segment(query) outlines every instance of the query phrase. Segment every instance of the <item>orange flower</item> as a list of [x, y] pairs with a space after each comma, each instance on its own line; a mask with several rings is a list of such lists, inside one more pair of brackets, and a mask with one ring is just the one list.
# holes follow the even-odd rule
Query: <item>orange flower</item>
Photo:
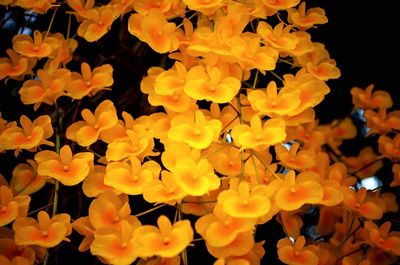
[[47, 115], [40, 116], [32, 122], [29, 118], [24, 115], [20, 116], [20, 123], [22, 128], [16, 126], [16, 124], [12, 124], [12, 126], [6, 127], [4, 131], [0, 135], [0, 146], [7, 150], [15, 150], [15, 155], [17, 155], [21, 149], [25, 149], [31, 151], [35, 151], [38, 146], [43, 144], [53, 146], [54, 144], [46, 140], [53, 135], [53, 130], [50, 117]]
[[304, 236], [297, 237], [297, 241], [293, 244], [290, 240], [286, 238], [279, 240], [277, 245], [278, 249], [278, 255], [280, 260], [286, 264], [295, 265], [301, 265], [305, 264], [310, 265], [315, 265], [319, 264], [319, 259], [317, 255], [313, 252], [311, 246], [305, 246], [305, 240]]
[[382, 249], [396, 256], [400, 256], [400, 235], [396, 232], [390, 232], [391, 222], [386, 222], [379, 227], [375, 224], [371, 222], [366, 222], [364, 230], [367, 230], [368, 236], [367, 240], [371, 242], [374, 246]]
[[106, 174], [106, 167], [101, 165], [95, 165], [91, 171], [90, 171], [88, 176], [84, 179], [82, 185], [82, 189], [84, 193], [87, 197], [96, 197], [98, 196], [105, 191], [109, 190], [117, 194], [118, 194], [122, 193], [112, 187], [104, 183], [104, 178]]
[[112, 162], [108, 164], [106, 170], [106, 174], [104, 178], [104, 183], [120, 191], [129, 195], [135, 195], [142, 194], [145, 187], [147, 185], [154, 179], [158, 179], [160, 174], [161, 168], [157, 162], [151, 161], [147, 161], [142, 165], [139, 159], [135, 157], [131, 157], [129, 160], [129, 164], [125, 162]]
[[396, 134], [394, 138], [392, 139], [384, 135], [381, 135], [378, 139], [379, 148], [379, 152], [385, 157], [386, 157], [392, 160], [399, 160], [400, 158], [400, 134]]
[[190, 195], [197, 196], [201, 196], [205, 194], [210, 191], [218, 189], [220, 185], [220, 181], [218, 177], [214, 172], [214, 170], [210, 163], [205, 159], [201, 159], [198, 161], [196, 161], [191, 158], [182, 158], [177, 160], [176, 164], [174, 166], [171, 170], [177, 184], [184, 192]]
[[241, 155], [240, 151], [236, 148], [230, 146], [222, 145], [212, 145], [207, 149], [208, 153], [206, 154], [210, 163], [211, 163], [216, 171], [223, 175], [234, 177], [239, 175], [241, 171]]
[[392, 168], [392, 171], [394, 175], [392, 182], [390, 184], [391, 188], [392, 187], [400, 186], [400, 164], [394, 164]]
[[222, 191], [218, 197], [218, 203], [221, 204], [224, 212], [229, 215], [236, 218], [257, 218], [267, 214], [271, 207], [271, 203], [269, 198], [271, 194], [268, 190], [265, 185], [258, 185], [254, 187], [251, 191], [248, 183], [242, 180], [239, 185], [237, 191], [231, 189]]
[[195, 115], [189, 119], [183, 116], [177, 116], [171, 120], [171, 127], [168, 132], [168, 137], [174, 141], [187, 143], [191, 147], [197, 149], [204, 149], [208, 147], [214, 141], [218, 139], [221, 130], [222, 125], [220, 121], [215, 119], [207, 120], [204, 115], [200, 110], [196, 110]]
[[301, 1], [299, 0], [263, 0], [264, 5], [272, 9], [280, 10], [284, 10], [295, 6]]
[[89, 219], [96, 231], [105, 230], [111, 228], [120, 229], [122, 225], [123, 220], [127, 221], [132, 227], [136, 227], [140, 226], [139, 219], [135, 217], [130, 215], [131, 211], [127, 195], [121, 195], [119, 196], [114, 193], [110, 191], [106, 191], [99, 195], [97, 199], [93, 200], [89, 207]]
[[16, 191], [16, 193], [21, 195], [26, 194], [28, 195], [34, 193], [39, 190], [44, 186], [46, 182], [46, 178], [38, 173], [37, 170], [38, 165], [36, 161], [29, 159], [28, 158], [27, 163], [23, 163], [19, 164], [13, 169], [12, 173], [12, 177], [10, 183], [11, 188]]
[[242, 149], [265, 148], [267, 146], [273, 145], [284, 141], [286, 137], [285, 126], [284, 120], [278, 119], [270, 119], [262, 124], [261, 118], [256, 115], [251, 118], [250, 126], [242, 124], [236, 126], [232, 129], [232, 133], [233, 140], [239, 144]]
[[355, 86], [351, 89], [352, 101], [354, 106], [360, 108], [367, 109], [390, 108], [394, 104], [389, 93], [385, 91], [381, 90], [376, 91], [372, 93], [374, 87], [373, 83], [364, 90]]
[[175, 222], [173, 226], [166, 216], [162, 215], [157, 219], [158, 228], [150, 225], [147, 225], [137, 228], [134, 233], [134, 244], [135, 248], [142, 257], [149, 257], [155, 255], [162, 257], [169, 258], [176, 256], [186, 248], [193, 239], [194, 233], [189, 220], [183, 220]]
[[163, 13], [158, 9], [152, 8], [148, 13], [144, 14], [132, 14], [128, 22], [128, 29], [131, 34], [137, 37], [141, 40], [145, 42], [155, 51], [159, 53], [163, 53], [175, 51], [178, 47], [179, 43], [177, 36], [175, 23], [169, 22], [166, 19]]
[[388, 133], [394, 130], [400, 130], [400, 111], [393, 111], [387, 114], [387, 109], [381, 108], [378, 112], [368, 109], [365, 111], [364, 116], [367, 121], [366, 125], [370, 130], [368, 131], [368, 135], [376, 133], [383, 135]]
[[239, 233], [233, 241], [227, 245], [222, 247], [214, 247], [206, 243], [206, 246], [209, 253], [213, 256], [217, 258], [225, 258], [231, 256], [241, 256], [247, 254], [253, 248], [254, 244], [254, 239], [252, 231], [247, 231], [245, 232]]
[[170, 205], [174, 205], [182, 200], [187, 194], [176, 182], [174, 175], [170, 171], [162, 170], [161, 173], [161, 181], [158, 180], [154, 180], [144, 187], [143, 192], [143, 197], [147, 202], [154, 203], [165, 203]]
[[47, 13], [48, 10], [53, 7], [52, 3], [56, 2], [56, 0], [17, 0], [16, 3], [19, 6], [23, 8], [28, 10], [32, 10], [34, 12], [41, 14]]
[[298, 9], [292, 8], [288, 9], [288, 21], [294, 25], [295, 26], [302, 30], [305, 30], [311, 28], [315, 25], [320, 24], [324, 24], [328, 22], [328, 19], [325, 14], [325, 11], [321, 8], [316, 7], [312, 8], [306, 10], [306, 2], [303, 2], [299, 5]]
[[70, 216], [67, 214], [58, 214], [50, 218], [48, 214], [44, 211], [40, 211], [37, 216], [37, 222], [34, 218], [28, 217], [22, 217], [17, 219], [13, 224], [13, 229], [15, 232], [15, 240], [16, 244], [21, 245], [36, 245], [48, 248], [53, 247], [59, 244], [64, 240], [69, 241], [66, 237], [70, 235], [72, 231], [72, 227], [70, 223]]
[[79, 121], [72, 124], [67, 128], [66, 135], [68, 139], [78, 142], [79, 145], [84, 146], [89, 146], [97, 141], [99, 136], [102, 131], [109, 129], [117, 125], [118, 121], [116, 110], [112, 101], [108, 100], [103, 100], [97, 107], [93, 114], [89, 109], [85, 109], [80, 113], [85, 121]]
[[274, 117], [282, 115], [292, 115], [293, 111], [297, 109], [301, 102], [300, 93], [295, 91], [286, 93], [278, 93], [276, 82], [272, 81], [268, 83], [266, 91], [263, 91], [259, 89], [255, 90], [251, 90], [248, 94], [248, 99], [253, 108], [261, 113], [270, 117]]
[[20, 246], [16, 245], [13, 238], [0, 238], [0, 264], [5, 265], [27, 265], [34, 264], [35, 260], [35, 252], [33, 248], [28, 246]]
[[187, 95], [194, 99], [199, 100], [207, 100], [218, 103], [226, 103], [231, 101], [235, 96], [239, 90], [241, 86], [239, 79], [226, 75], [229, 73], [224, 73], [223, 70], [216, 66], [212, 67], [205, 67], [200, 65], [194, 67], [189, 70], [186, 76], [186, 82], [184, 86], [184, 90]]
[[[307, 171], [300, 173], [296, 178], [295, 173], [292, 169], [285, 176], [285, 178], [281, 185], [283, 186], [276, 192], [275, 199], [277, 206], [282, 209], [286, 211], [291, 211], [296, 210], [303, 206], [304, 204], [309, 203], [313, 204], [320, 203], [323, 197], [323, 189], [318, 181], [320, 177], [315, 172]], [[275, 181], [281, 181], [280, 179]]]
[[82, 37], [89, 42], [93, 42], [98, 40], [107, 33], [116, 17], [113, 10], [111, 6], [105, 5], [95, 9], [90, 9], [90, 12], [87, 12], [87, 18], [78, 26], [77, 34]]
[[277, 157], [278, 161], [279, 159], [283, 165], [291, 169], [298, 170], [302, 171], [310, 168], [314, 166], [316, 163], [315, 159], [312, 157], [312, 153], [305, 151], [301, 151], [297, 152], [300, 145], [297, 141], [296, 143], [292, 144], [289, 151], [285, 146], [281, 145], [275, 145], [275, 150]]
[[22, 87], [19, 91], [21, 98], [22, 102], [27, 105], [34, 104], [34, 108], [35, 112], [43, 102], [52, 106], [60, 96], [68, 95], [65, 91], [71, 79], [71, 74], [69, 70], [65, 69], [58, 69], [53, 72], [49, 72], [45, 70], [40, 69], [36, 72], [39, 80], [28, 80], [24, 82]]
[[113, 76], [112, 78], [113, 69], [111, 65], [107, 64], [97, 67], [91, 71], [90, 66], [86, 63], [82, 63], [81, 68], [82, 76], [78, 73], [74, 72], [71, 75], [72, 80], [67, 89], [68, 95], [75, 99], [80, 99], [87, 95], [90, 96], [94, 96], [98, 91], [105, 90], [110, 90], [109, 86], [113, 85]]
[[19, 195], [14, 197], [11, 190], [7, 186], [3, 185], [0, 188], [0, 227], [8, 224], [15, 220], [17, 217], [26, 216], [31, 198], [27, 195]]
[[289, 212], [281, 211], [279, 217], [277, 218], [278, 222], [282, 224], [284, 230], [286, 235], [295, 239], [299, 237], [300, 235], [300, 230], [303, 226], [303, 222], [301, 218], [298, 214]]
[[95, 233], [95, 236], [90, 248], [91, 253], [100, 257], [107, 263], [112, 264], [131, 264], [137, 259], [138, 255], [142, 255], [142, 253], [138, 252], [135, 246], [134, 247], [135, 239], [133, 236], [136, 229], [140, 228], [140, 223], [132, 224], [124, 220], [121, 221], [120, 229], [110, 228], [99, 231]]
[[343, 202], [344, 206], [345, 206], [354, 213], [358, 216], [361, 216], [370, 220], [374, 220], [382, 218], [384, 208], [383, 210], [381, 207], [385, 207], [383, 200], [379, 204], [374, 201], [370, 200], [367, 196], [367, 191], [363, 186], [359, 191], [355, 192], [355, 191], [349, 188], [343, 190], [344, 197]]
[[132, 130], [126, 130], [128, 137], [126, 138], [117, 139], [108, 144], [106, 155], [107, 161], [119, 161], [129, 157], [134, 156], [142, 160], [145, 156], [151, 156], [157, 154], [157, 153], [152, 152], [154, 145], [154, 140], [152, 136], [146, 131], [143, 125], [138, 125]]
[[228, 245], [233, 242], [240, 233], [254, 230], [256, 222], [256, 219], [252, 218], [236, 218], [226, 214], [222, 208], [219, 204], [214, 207], [213, 213], [205, 215], [199, 218], [196, 222], [195, 226], [196, 230], [205, 240], [208, 245], [215, 247], [223, 247]]
[[210, 16], [214, 14], [218, 9], [224, 5], [224, 4], [223, 0], [213, 0], [209, 1], [199, 0], [183, 0], [184, 3], [187, 4], [189, 9], [198, 11], [205, 15]]
[[291, 26], [284, 27], [283, 22], [276, 25], [274, 29], [267, 23], [261, 20], [257, 27], [257, 34], [261, 36], [264, 42], [269, 45], [282, 52], [294, 50], [299, 42], [299, 40], [296, 35], [290, 32]]
[[30, 57], [35, 57], [39, 58], [48, 57], [52, 53], [52, 49], [51, 44], [48, 42], [53, 40], [50, 37], [43, 40], [42, 34], [36, 29], [33, 34], [33, 39], [27, 35], [17, 35], [12, 39], [13, 45], [13, 49], [18, 53], [25, 56]]
[[66, 2], [70, 8], [71, 8], [75, 11], [74, 12], [70, 12], [75, 15], [78, 21], [82, 21], [82, 20], [91, 18], [91, 13], [96, 11], [93, 10], [93, 9], [95, 2], [94, 0], [66, 0]]
[[330, 89], [329, 88], [324, 81], [319, 80], [310, 74], [305, 72], [304, 70], [301, 70], [296, 73], [296, 76], [289, 74], [284, 75], [284, 85], [280, 92], [282, 94], [293, 92], [299, 92], [300, 94], [299, 99], [300, 97], [301, 102], [295, 110], [290, 114], [293, 115], [300, 114], [308, 108], [313, 107], [320, 103], [324, 98], [325, 95], [329, 93]]
[[7, 77], [18, 80], [22, 80], [23, 76], [32, 72], [32, 68], [35, 66], [37, 59], [31, 59], [27, 57], [19, 55], [12, 49], [7, 49], [7, 53], [9, 58], [4, 57], [0, 59], [0, 80], [1, 80]]
[[64, 185], [71, 186], [75, 185], [81, 182], [88, 176], [90, 169], [92, 162], [93, 164], [94, 157], [93, 153], [89, 152], [83, 152], [73, 155], [71, 149], [68, 145], [64, 145], [60, 150], [60, 155], [52, 151], [41, 151], [35, 155], [35, 159], [39, 164], [38, 169], [38, 173], [44, 176], [48, 176], [55, 179], [59, 181]]
[[378, 159], [379, 158], [374, 152], [372, 147], [364, 147], [360, 152], [357, 157], [343, 157], [342, 160], [346, 165], [349, 171], [357, 172], [354, 174], [360, 178], [364, 178], [373, 176], [383, 165], [383, 161]]
[[85, 216], [86, 217], [81, 217], [74, 221], [72, 224], [73, 229], [79, 233], [79, 234], [84, 236], [84, 238], [79, 246], [79, 251], [83, 252], [89, 250], [90, 247], [94, 239], [94, 236], [95, 230], [93, 226], [90, 222], [90, 221], [89, 217]]

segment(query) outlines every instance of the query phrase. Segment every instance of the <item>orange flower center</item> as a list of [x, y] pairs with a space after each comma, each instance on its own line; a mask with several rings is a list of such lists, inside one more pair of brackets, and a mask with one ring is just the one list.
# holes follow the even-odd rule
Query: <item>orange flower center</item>
[[257, 134], [256, 137], [257, 140], [261, 140], [262, 139], [262, 135], [261, 134]]
[[33, 50], [34, 49], [36, 51], [40, 50], [39, 49], [39, 47], [38, 46], [34, 46]]
[[86, 86], [90, 86], [91, 85], [91, 81], [87, 81], [85, 82]]
[[296, 191], [295, 187], [291, 187], [293, 188], [290, 188], [290, 192], [293, 193], [297, 192]]
[[69, 170], [69, 166], [68, 165], [64, 165], [63, 167], [63, 171], [68, 171]]
[[119, 222], [121, 220], [119, 216], [117, 216], [112, 220], [116, 223]]
[[7, 209], [6, 205], [5, 207], [4, 205], [0, 210], [0, 212], [4, 213]]
[[125, 240], [124, 242], [122, 242], [121, 246], [122, 248], [126, 248], [128, 244]]
[[25, 138], [28, 140], [29, 140], [33, 137], [30, 135]]
[[300, 253], [297, 249], [294, 253], [295, 256], [299, 256], [300, 254]]
[[168, 245], [170, 242], [170, 237], [169, 236], [165, 236], [163, 240], [164, 244], [164, 245]]
[[229, 161], [229, 165], [231, 168], [234, 164], [234, 161]]
[[139, 176], [135, 175], [133, 176], [132, 177], [132, 181], [137, 182], [139, 178], [137, 177]]
[[102, 26], [104, 24], [103, 21], [100, 20], [98, 23], [99, 26]]
[[196, 129], [194, 132], [194, 133], [196, 136], [200, 136], [201, 134], [201, 130], [200, 129]]
[[380, 238], [379, 241], [379, 243], [383, 244], [385, 241], [385, 239], [384, 238]]
[[99, 129], [99, 125], [97, 124], [95, 124], [94, 127], [94, 129], [97, 129], [95, 130]]
[[361, 207], [360, 203], [356, 203], [355, 206], [355, 208], [360, 208]]
[[272, 101], [271, 104], [272, 107], [276, 107], [277, 105], [276, 101]]
[[48, 235], [48, 231], [42, 231], [41, 233], [43, 237], [47, 237]]

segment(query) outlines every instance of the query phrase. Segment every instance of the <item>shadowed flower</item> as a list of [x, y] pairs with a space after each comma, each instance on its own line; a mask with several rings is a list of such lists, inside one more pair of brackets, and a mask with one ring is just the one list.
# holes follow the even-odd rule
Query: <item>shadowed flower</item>
[[385, 203], [382, 201], [375, 201], [367, 197], [367, 191], [364, 187], [357, 191], [357, 192], [349, 188], [343, 190], [344, 198], [342, 203], [357, 216], [361, 216], [367, 219], [372, 220], [380, 219], [382, 217], [384, 208], [385, 208]]
[[87, 17], [78, 27], [77, 34], [82, 37], [89, 42], [93, 42], [98, 40], [108, 32], [113, 22], [116, 18], [113, 10], [111, 6], [105, 5], [96, 9], [92, 9], [86, 13]]
[[81, 182], [88, 176], [94, 157], [93, 153], [89, 152], [83, 152], [73, 155], [71, 149], [68, 145], [64, 145], [60, 150], [60, 155], [52, 151], [42, 151], [36, 154], [35, 159], [39, 164], [38, 169], [38, 173], [41, 175], [50, 177], [55, 179], [59, 181], [63, 184], [68, 186], [72, 186], [77, 184]]
[[12, 191], [7, 186], [3, 185], [0, 188], [0, 226], [4, 226], [14, 221], [17, 217], [26, 216], [28, 211], [29, 204], [31, 199], [28, 195], [18, 195], [14, 197]]
[[292, 145], [291, 146], [289, 151], [285, 146], [281, 145], [275, 145], [275, 150], [277, 157], [285, 167], [296, 170], [300, 170], [300, 171], [308, 169], [314, 166], [316, 163], [315, 159], [312, 157], [312, 153], [305, 151], [301, 151], [297, 152], [299, 147], [300, 146], [298, 142], [297, 142]]
[[18, 54], [12, 49], [8, 49], [7, 51], [9, 58], [6, 57], [0, 58], [0, 80], [1, 80], [7, 77], [18, 80], [22, 80], [23, 76], [27, 74], [32, 73], [32, 69], [35, 65], [37, 60], [22, 56]]
[[23, 217], [19, 218], [15, 221], [13, 225], [13, 229], [15, 232], [15, 240], [16, 244], [21, 245], [36, 245], [48, 248], [56, 246], [64, 240], [69, 241], [66, 236], [70, 235], [72, 231], [72, 227], [70, 223], [70, 216], [67, 214], [58, 214], [50, 218], [48, 214], [44, 211], [40, 211], [37, 216], [37, 222], [34, 218], [28, 217]]
[[305, 30], [310, 28], [318, 24], [324, 24], [328, 22], [328, 18], [326, 17], [325, 12], [322, 8], [314, 7], [315, 8], [310, 8], [306, 10], [306, 2], [302, 2], [298, 7], [298, 9], [292, 8], [288, 9], [288, 21], [294, 25], [302, 30]]
[[46, 178], [38, 173], [37, 170], [38, 165], [36, 161], [29, 159], [28, 158], [27, 163], [23, 163], [19, 164], [13, 169], [12, 173], [12, 177], [10, 182], [10, 186], [20, 195], [26, 194], [28, 195], [34, 193], [39, 190], [44, 186], [46, 182]]
[[293, 244], [290, 240], [286, 238], [279, 240], [277, 244], [278, 250], [278, 255], [280, 260], [286, 264], [295, 265], [305, 265], [303, 264], [311, 265], [315, 265], [319, 264], [319, 259], [317, 255], [313, 252], [309, 246], [305, 246], [305, 240], [304, 236], [297, 237], [297, 241]]
[[120, 192], [112, 187], [104, 183], [104, 178], [106, 174], [106, 167], [101, 165], [95, 165], [92, 170], [90, 170], [89, 174], [83, 181], [82, 185], [82, 189], [84, 193], [87, 197], [96, 197], [98, 196], [105, 191], [109, 190], [117, 194], [120, 194]]
[[73, 229], [79, 233], [79, 234], [84, 236], [84, 238], [79, 246], [79, 251], [83, 252], [89, 250], [90, 247], [94, 239], [94, 236], [95, 230], [93, 226], [90, 222], [90, 221], [89, 217], [85, 216], [86, 217], [81, 217], [74, 221], [72, 224]]
[[356, 87], [351, 88], [352, 102], [354, 106], [362, 109], [377, 109], [384, 108], [386, 109], [392, 107], [393, 102], [389, 93], [383, 90], [379, 90], [372, 92], [374, 85], [372, 84], [365, 89], [366, 90]]

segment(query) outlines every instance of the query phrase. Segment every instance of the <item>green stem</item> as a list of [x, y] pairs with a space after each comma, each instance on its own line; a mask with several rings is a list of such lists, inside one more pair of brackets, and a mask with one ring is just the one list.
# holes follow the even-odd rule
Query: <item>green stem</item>
[[163, 207], [168, 204], [162, 204], [160, 205], [159, 205], [143, 212], [136, 214], [133, 216], [137, 217], [145, 215], [162, 207]]

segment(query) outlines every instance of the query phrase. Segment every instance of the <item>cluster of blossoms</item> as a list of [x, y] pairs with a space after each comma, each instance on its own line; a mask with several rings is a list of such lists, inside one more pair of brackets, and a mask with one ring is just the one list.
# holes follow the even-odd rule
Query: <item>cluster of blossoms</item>
[[[33, 121], [23, 114], [18, 121], [7, 121], [0, 116], [0, 152], [27, 153], [28, 159], [15, 167], [11, 175], [0, 178], [0, 264], [29, 265], [48, 260], [48, 250], [68, 240], [73, 231], [83, 236], [79, 251], [89, 251], [105, 264], [172, 265], [187, 264], [190, 259], [186, 249], [203, 243], [217, 265], [258, 265], [264, 254], [263, 241], [256, 242], [255, 233], [258, 226], [274, 220], [280, 223], [287, 237], [277, 241], [278, 258], [285, 264], [331, 265], [340, 264], [384, 265], [393, 263], [400, 254], [400, 234], [390, 230], [391, 222], [380, 222], [385, 213], [398, 211], [395, 194], [358, 187], [358, 182], [375, 174], [383, 165], [383, 158], [393, 163], [392, 187], [400, 185], [400, 111], [389, 111], [394, 103], [387, 92], [356, 88], [351, 91], [354, 107], [363, 109], [369, 135], [378, 135], [378, 154], [370, 147], [365, 147], [357, 157], [347, 157], [339, 152], [342, 141], [354, 138], [358, 132], [350, 117], [322, 125], [318, 123], [314, 109], [330, 91], [326, 81], [340, 77], [340, 71], [322, 43], [313, 42], [308, 30], [328, 21], [323, 8], [307, 8], [305, 1], [295, 0], [253, 0], [241, 1], [219, 0], [111, 0], [107, 5], [90, 0], [68, 0], [64, 3], [79, 23], [77, 35], [89, 42], [97, 41], [110, 30], [112, 24], [120, 17], [130, 15], [126, 26], [130, 34], [159, 53], [167, 53], [172, 63], [170, 68], [150, 67], [139, 88], [160, 112], [134, 117], [126, 111], [119, 112], [111, 100], [103, 100], [93, 109], [85, 108], [68, 123], [65, 132], [60, 132], [61, 117], [37, 116]], [[80, 62], [80, 73], [67, 69], [79, 42], [75, 39], [60, 33], [41, 32], [35, 29], [33, 36], [17, 35], [12, 39], [12, 49], [7, 50], [8, 57], [0, 58], [0, 79], [14, 79], [22, 83], [18, 93], [23, 104], [32, 106], [37, 115], [42, 104], [57, 106], [57, 98], [68, 97], [76, 102], [85, 97], [94, 97], [99, 91], [110, 90], [114, 82], [112, 65], [108, 64], [91, 67], [87, 62]], [[59, 185], [70, 186], [81, 185], [84, 195], [91, 199], [87, 214], [72, 221], [69, 213], [57, 213]], [[29, 212], [30, 196], [47, 184], [54, 186], [53, 212], [38, 209]], [[39, 13], [58, 8], [54, 0], [1, 0], [2, 5], [17, 6]], [[310, 211], [319, 212], [316, 224], [317, 238], [304, 234], [303, 217]], [[133, 214], [131, 207], [141, 198], [156, 207], [138, 214]], [[143, 215], [158, 210], [157, 224], [144, 224]], [[281, 65], [290, 65], [291, 72], [280, 75], [273, 71]], [[175, 211], [175, 218], [161, 212], [165, 207]], [[91, 148], [98, 145], [103, 148], [100, 154], [94, 153]]]

